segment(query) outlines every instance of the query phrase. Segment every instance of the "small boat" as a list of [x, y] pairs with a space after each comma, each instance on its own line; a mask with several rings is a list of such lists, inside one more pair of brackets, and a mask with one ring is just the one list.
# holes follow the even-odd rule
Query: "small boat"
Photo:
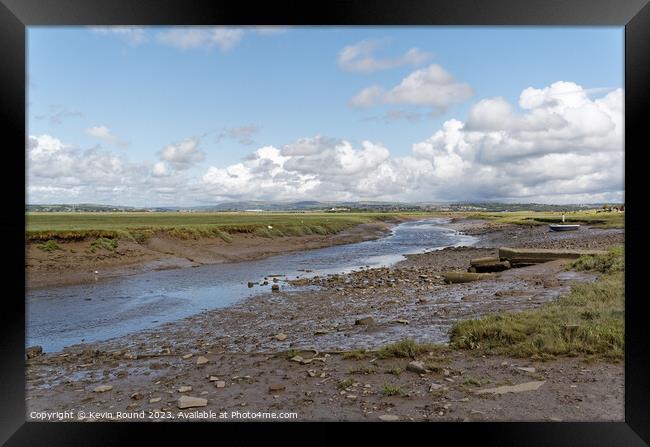
[[581, 225], [575, 224], [550, 224], [549, 226], [552, 231], [567, 231], [578, 230], [580, 226]]

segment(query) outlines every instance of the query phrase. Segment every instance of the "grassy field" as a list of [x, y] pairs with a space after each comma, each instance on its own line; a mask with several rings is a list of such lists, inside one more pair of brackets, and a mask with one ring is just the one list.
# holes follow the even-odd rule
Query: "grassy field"
[[[543, 212], [517, 211], [515, 212], [502, 212], [494, 213], [482, 212], [466, 214], [467, 217], [488, 220], [496, 223], [526, 225], [543, 225], [551, 223], [562, 223], [562, 212]], [[565, 213], [565, 222], [581, 224], [602, 228], [623, 228], [625, 212], [605, 212], [598, 210], [586, 210], [584, 211], [573, 211]]]
[[26, 234], [29, 241], [66, 240], [79, 240], [89, 238], [121, 238], [139, 241], [145, 240], [155, 234], [164, 234], [181, 239], [194, 239], [202, 237], [219, 237], [228, 241], [233, 233], [248, 233], [266, 237], [307, 235], [312, 234], [334, 234], [359, 224], [390, 220], [402, 216], [412, 215], [431, 216], [431, 213], [249, 213], [238, 212], [202, 213], [128, 213], [30, 213], [26, 215], [27, 225]]
[[617, 247], [605, 255], [581, 257], [571, 265], [576, 270], [599, 272], [601, 276], [596, 282], [575, 285], [569, 294], [536, 309], [522, 312], [510, 312], [459, 322], [452, 328], [451, 343], [455, 348], [474, 350], [479, 352], [503, 354], [519, 357], [543, 358], [564, 355], [568, 356], [585, 355], [617, 361], [622, 361], [624, 354], [624, 262], [623, 247]]

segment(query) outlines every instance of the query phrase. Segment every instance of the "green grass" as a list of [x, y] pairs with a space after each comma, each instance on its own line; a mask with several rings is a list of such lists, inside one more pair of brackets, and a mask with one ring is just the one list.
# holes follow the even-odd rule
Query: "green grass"
[[127, 239], [141, 242], [157, 234], [166, 234], [172, 237], [183, 239], [196, 239], [204, 237], [218, 237], [227, 241], [231, 240], [231, 235], [241, 233], [268, 237], [334, 234], [360, 224], [388, 220], [402, 216], [428, 216], [432, 213], [350, 213], [340, 214], [313, 212], [297, 213], [256, 213], [234, 212], [204, 213], [178, 213], [172, 212], [150, 213], [140, 212], [126, 213], [52, 213], [37, 212], [26, 214], [27, 225], [26, 234], [29, 241], [96, 239], [102, 237], [114, 239]]
[[584, 255], [579, 258], [570, 265], [570, 268], [580, 271], [596, 271], [602, 273], [611, 273], [624, 271], [624, 246], [618, 246], [610, 249], [606, 255], [592, 256], [594, 255]]
[[356, 350], [344, 352], [342, 355], [343, 360], [344, 359], [348, 359], [361, 360], [366, 358], [367, 354], [366, 350], [364, 349], [356, 349]]
[[97, 250], [101, 250], [114, 251], [118, 246], [118, 239], [112, 239], [101, 237], [94, 240], [91, 244], [91, 249], [90, 247], [91, 252], [95, 252]]
[[[516, 212], [482, 212], [467, 214], [467, 218], [482, 219], [502, 224], [535, 225], [546, 225], [552, 223], [562, 223], [562, 212], [514, 211]], [[595, 212], [598, 210], [587, 210], [583, 211], [571, 211], [565, 213], [565, 222], [592, 226], [602, 228], [624, 228], [624, 223], [625, 213], [611, 212]]]
[[50, 239], [43, 243], [36, 246], [43, 251], [52, 252], [56, 250], [62, 250], [59, 246], [56, 242], [56, 241]]
[[580, 260], [575, 262], [580, 268], [602, 273], [601, 277], [593, 283], [581, 283], [573, 286], [570, 293], [536, 309], [520, 312], [509, 312], [456, 323], [451, 329], [451, 345], [457, 348], [475, 350], [486, 353], [504, 354], [516, 357], [550, 358], [556, 356], [593, 356], [613, 361], [622, 361], [624, 356], [624, 277], [623, 254], [621, 249], [615, 249], [590, 261]]
[[386, 345], [380, 348], [377, 353], [378, 357], [383, 358], [414, 358], [421, 354], [436, 351], [442, 348], [441, 346], [429, 343], [419, 344], [411, 339], [404, 339], [397, 343]]
[[346, 389], [353, 385], [355, 382], [355, 380], [351, 378], [348, 378], [343, 380], [338, 383], [338, 388], [342, 390]]
[[351, 367], [348, 371], [349, 374], [355, 374], [364, 375], [373, 374], [377, 372], [378, 371], [377, 367], [373, 366], [366, 365], [362, 366]]
[[384, 396], [396, 396], [404, 394], [400, 387], [391, 384], [385, 383], [382, 388], [382, 391], [381, 391]]
[[398, 376], [404, 372], [404, 369], [399, 367], [393, 367], [387, 370], [386, 371], [387, 374], [390, 374]]

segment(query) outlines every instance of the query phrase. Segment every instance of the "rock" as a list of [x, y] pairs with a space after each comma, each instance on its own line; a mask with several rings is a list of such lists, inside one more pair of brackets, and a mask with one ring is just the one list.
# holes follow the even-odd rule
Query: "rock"
[[356, 319], [355, 321], [355, 325], [372, 325], [376, 323], [372, 317], [363, 317], [365, 318]]
[[516, 369], [520, 370], [525, 372], [534, 373], [536, 372], [536, 368], [532, 367], [516, 367]]
[[283, 341], [287, 339], [288, 337], [286, 334], [282, 333], [277, 333], [279, 334], [275, 335], [276, 340], [281, 341]]
[[320, 329], [322, 330], [318, 330], [313, 334], [316, 335], [325, 335], [329, 333], [329, 331], [325, 330]]
[[190, 353], [190, 354], [183, 355], [182, 358], [183, 359], [188, 359], [192, 357], [194, 355]]
[[379, 418], [381, 421], [388, 422], [398, 421], [399, 419], [400, 418], [396, 415], [387, 414], [379, 416]]
[[140, 400], [144, 398], [144, 394], [140, 392], [136, 392], [130, 395], [130, 397], [131, 399], [136, 400]]
[[271, 384], [269, 387], [269, 392], [276, 392], [285, 390], [286, 387], [284, 385], [275, 383], [277, 384]]
[[150, 399], [149, 398], [149, 403], [151, 404], [156, 403], [161, 401], [161, 397], [155, 397]]
[[101, 386], [97, 386], [94, 390], [94, 392], [99, 393], [108, 392], [106, 391], [110, 391], [114, 388], [110, 385], [99, 385]]
[[28, 347], [26, 349], [26, 356], [29, 360], [30, 359], [37, 357], [43, 354], [43, 350], [42, 346], [38, 345], [34, 346]]
[[199, 365], [203, 365], [208, 363], [209, 361], [206, 357], [202, 356], [198, 356], [196, 364]]
[[442, 385], [434, 382], [432, 382], [429, 387], [429, 392], [431, 392], [443, 389], [444, 388], [446, 388]]
[[400, 324], [408, 325], [409, 323], [409, 321], [404, 319], [397, 319], [393, 322]]
[[409, 371], [420, 374], [426, 373], [426, 369], [424, 363], [419, 361], [413, 361], [408, 364], [406, 369]]
[[419, 298], [417, 302], [417, 303], [421, 304], [425, 304], [429, 302], [428, 301], [426, 298]]
[[495, 275], [490, 273], [480, 273], [458, 272], [444, 272], [445, 282], [452, 284], [455, 283], [463, 283], [481, 280], [487, 279], [491, 279], [495, 278]]
[[182, 386], [176, 390], [180, 393], [182, 393], [192, 391], [192, 386]]
[[516, 393], [529, 391], [533, 391], [539, 389], [546, 381], [531, 381], [533, 382], [528, 382], [510, 386], [508, 385], [501, 386], [494, 388], [484, 389], [475, 391], [476, 394], [483, 394], [487, 393], [492, 394], [497, 394]]
[[271, 288], [272, 291], [275, 292], [279, 292], [280, 290], [280, 288], [278, 284], [273, 284]]
[[250, 288], [254, 287], [254, 283], [252, 282], [248, 282], [247, 284], [248, 288]]
[[209, 379], [210, 382], [218, 381], [220, 379], [216, 376], [210, 376]]
[[178, 399], [178, 408], [181, 409], [195, 407], [202, 407], [207, 405], [207, 399], [203, 398], [187, 396], [183, 396]]
[[218, 380], [220, 381], [216, 381], [215, 384], [216, 388], [225, 388], [226, 384], [226, 382], [224, 381]]

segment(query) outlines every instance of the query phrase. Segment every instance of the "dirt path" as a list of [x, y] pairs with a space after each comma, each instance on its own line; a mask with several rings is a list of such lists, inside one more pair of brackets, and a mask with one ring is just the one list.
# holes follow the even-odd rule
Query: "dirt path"
[[[454, 248], [414, 255], [391, 268], [364, 270], [308, 280], [303, 291], [259, 295], [228, 308], [205, 312], [170, 324], [101, 343], [72, 346], [58, 354], [47, 354], [27, 361], [28, 414], [39, 411], [130, 412], [147, 420], [151, 409], [177, 417], [181, 395], [207, 399], [206, 406], [182, 411], [214, 411], [217, 417], [202, 412], [199, 418], [219, 420], [218, 412], [296, 412], [300, 420], [404, 420], [623, 420], [623, 365], [566, 358], [540, 362], [494, 356], [484, 358], [465, 351], [444, 349], [419, 357], [426, 369], [421, 373], [407, 371], [407, 364], [415, 359], [397, 358], [380, 359], [371, 353], [360, 358], [346, 358], [339, 352], [362, 348], [372, 350], [409, 336], [419, 342], [446, 342], [448, 330], [455, 321], [503, 311], [527, 309], [555, 299], [577, 281], [594, 281], [595, 275], [566, 272], [562, 260], [503, 272], [495, 280], [446, 285], [439, 274], [448, 269], [466, 269], [470, 258], [495, 253], [495, 247], [517, 239], [514, 245], [561, 246], [600, 248], [623, 242], [623, 230], [585, 230], [558, 241], [540, 230], [520, 227], [488, 230], [483, 224], [459, 222], [459, 230], [481, 234], [481, 248]], [[503, 394], [476, 394], [477, 390], [524, 384], [539, 388]], [[308, 360], [306, 364], [289, 360], [288, 350]], [[112, 386], [108, 392], [94, 392], [97, 386]], [[372, 317], [371, 324], [357, 324], [357, 320]], [[191, 391], [178, 392], [184, 386], [191, 386]]]

